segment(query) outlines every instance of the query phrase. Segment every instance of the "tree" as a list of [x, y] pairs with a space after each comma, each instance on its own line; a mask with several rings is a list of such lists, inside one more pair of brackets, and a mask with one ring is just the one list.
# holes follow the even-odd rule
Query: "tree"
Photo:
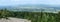
[[6, 9], [4, 9], [0, 11], [0, 17], [3, 18], [8, 19], [7, 16], [8, 18], [11, 14], [9, 13], [11, 12]]

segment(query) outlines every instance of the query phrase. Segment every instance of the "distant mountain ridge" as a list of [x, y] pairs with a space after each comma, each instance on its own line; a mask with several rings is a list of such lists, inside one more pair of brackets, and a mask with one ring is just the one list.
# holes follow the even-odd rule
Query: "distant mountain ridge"
[[0, 10], [2, 7], [2, 9], [7, 8], [8, 10], [19, 11], [41, 11], [41, 9], [44, 9], [46, 11], [56, 11], [60, 10], [60, 6], [55, 5], [57, 6], [53, 5], [55, 6], [49, 5], [41, 4], [39, 5], [21, 5], [9, 6], [0, 6]]

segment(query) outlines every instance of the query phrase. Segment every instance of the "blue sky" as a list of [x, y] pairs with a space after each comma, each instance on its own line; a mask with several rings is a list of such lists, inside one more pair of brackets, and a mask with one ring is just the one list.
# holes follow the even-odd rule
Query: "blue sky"
[[45, 4], [56, 5], [60, 5], [60, 0], [0, 0], [0, 5], [20, 5], [31, 4]]

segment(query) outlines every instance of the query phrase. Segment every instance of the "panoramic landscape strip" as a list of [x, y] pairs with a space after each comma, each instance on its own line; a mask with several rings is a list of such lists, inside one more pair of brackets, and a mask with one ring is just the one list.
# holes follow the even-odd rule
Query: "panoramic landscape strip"
[[43, 12], [44, 11], [38, 12], [32, 12], [22, 11], [18, 11], [14, 12], [16, 11], [12, 11], [5, 9], [1, 9], [0, 12], [0, 19], [4, 18], [8, 20], [9, 20], [9, 16], [10, 17], [18, 18], [31, 20], [31, 22], [60, 22], [60, 12], [56, 13]]

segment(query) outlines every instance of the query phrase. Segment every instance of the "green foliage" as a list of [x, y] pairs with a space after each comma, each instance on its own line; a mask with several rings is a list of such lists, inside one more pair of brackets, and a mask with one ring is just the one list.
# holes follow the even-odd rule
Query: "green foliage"
[[20, 11], [18, 12], [10, 11], [6, 9], [4, 10], [0, 10], [0, 18], [4, 18], [9, 19], [6, 17], [11, 17], [22, 18], [27, 19], [32, 21], [30, 22], [60, 22], [60, 12], [58, 13], [54, 13], [42, 12], [26, 12]]

